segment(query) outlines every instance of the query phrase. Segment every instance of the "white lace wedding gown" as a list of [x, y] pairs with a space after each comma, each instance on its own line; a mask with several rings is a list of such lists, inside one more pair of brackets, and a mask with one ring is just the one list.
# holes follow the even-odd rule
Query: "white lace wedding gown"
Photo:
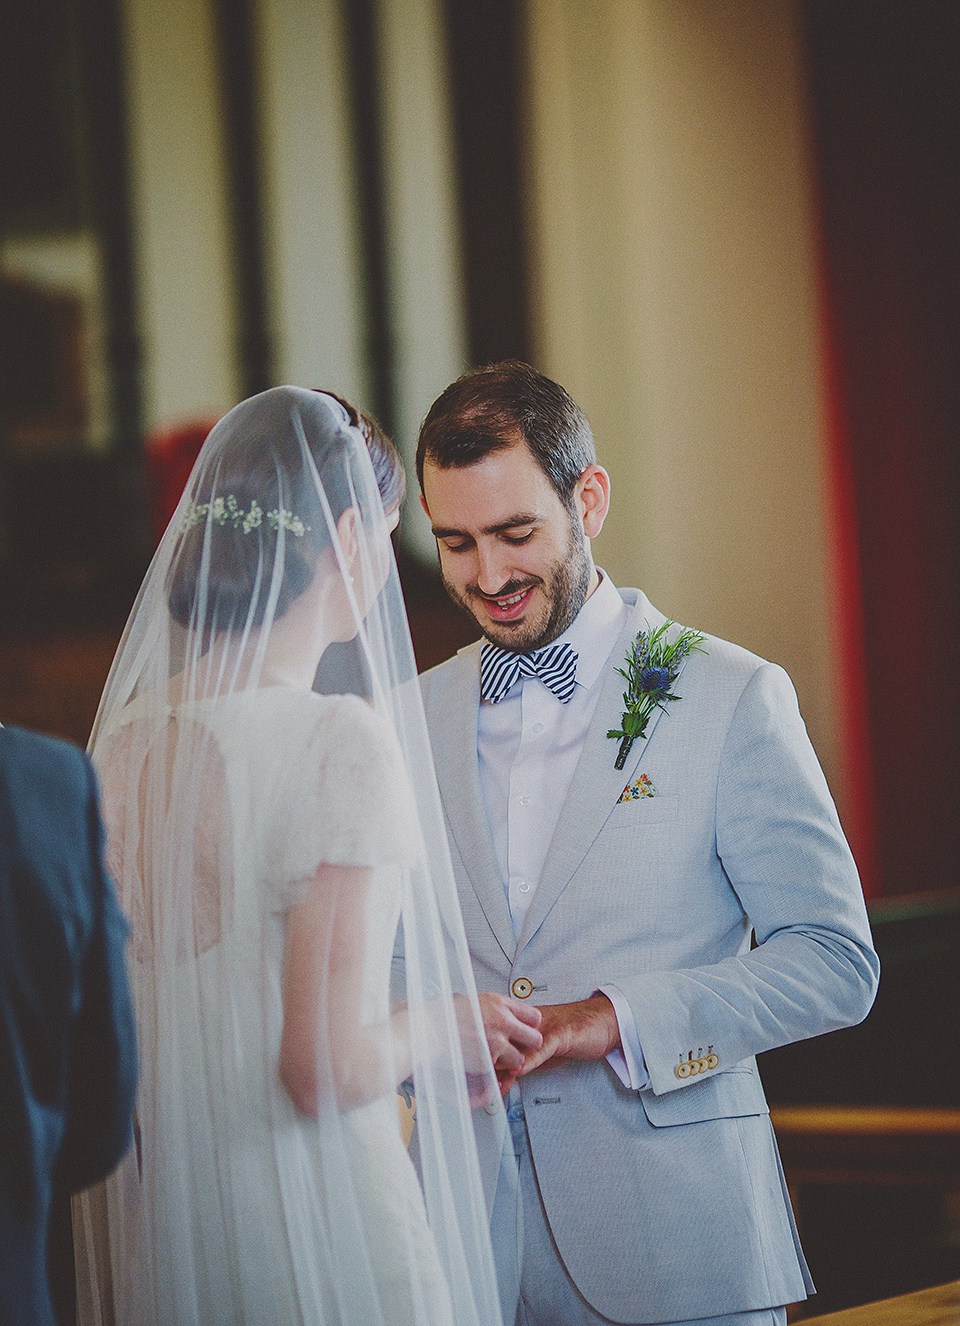
[[[160, 942], [143, 940], [169, 921], [145, 889], [133, 907], [135, 950], [131, 965], [137, 996], [141, 1041], [140, 1146], [107, 1184], [117, 1326], [311, 1326], [315, 1323], [446, 1325], [453, 1316], [418, 1182], [401, 1138], [396, 1100], [392, 1092], [353, 1109], [322, 1111], [317, 1120], [298, 1114], [277, 1078], [285, 910], [320, 863], [374, 867], [374, 886], [369, 899], [362, 1022], [371, 1025], [387, 1018], [390, 961], [416, 818], [393, 737], [361, 699], [270, 687], [165, 711], [182, 734], [197, 724], [223, 777], [206, 776], [196, 795], [210, 798], [210, 810], [199, 818], [206, 842], [194, 848], [194, 944], [180, 944], [179, 961], [157, 965]], [[102, 773], [108, 822], [114, 778], [129, 778], [146, 752], [132, 753], [136, 703], [127, 707], [133, 726], [115, 728]], [[121, 880], [131, 878], [129, 826], [110, 823], [111, 840], [126, 842], [126, 859], [112, 863]]]

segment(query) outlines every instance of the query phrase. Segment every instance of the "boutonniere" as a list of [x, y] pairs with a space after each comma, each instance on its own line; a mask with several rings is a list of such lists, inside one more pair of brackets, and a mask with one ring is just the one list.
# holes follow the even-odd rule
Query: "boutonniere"
[[625, 706], [620, 729], [608, 731], [607, 736], [621, 741], [615, 765], [618, 770], [623, 768], [634, 741], [644, 736], [649, 719], [656, 708], [666, 709], [666, 702], [681, 699], [672, 689], [684, 660], [690, 652], [708, 652], [701, 647], [705, 637], [702, 633], [685, 628], [674, 641], [668, 642], [665, 637], [673, 622], [668, 620], [655, 631], [649, 628], [638, 633], [627, 655], [625, 667], [616, 669], [627, 680], [627, 690], [622, 694]]

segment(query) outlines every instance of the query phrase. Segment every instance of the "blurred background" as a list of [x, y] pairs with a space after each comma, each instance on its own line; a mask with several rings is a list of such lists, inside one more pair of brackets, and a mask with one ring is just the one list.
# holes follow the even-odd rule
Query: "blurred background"
[[[782, 1144], [823, 1311], [960, 1276], [960, 812], [960, 518], [960, 8], [954, 0], [36, 0], [7, 2], [0, 44], [0, 719], [84, 741], [132, 597], [206, 430], [238, 399], [278, 382], [330, 387], [378, 415], [411, 461], [419, 422], [438, 392], [467, 366], [516, 355], [558, 379], [586, 410], [614, 487], [613, 510], [594, 553], [618, 583], [639, 585], [675, 619], [735, 640], [788, 668], [860, 865], [886, 973], [875, 1011], [862, 1027], [766, 1056], [764, 1079], [783, 1116]], [[433, 541], [414, 498], [396, 539], [420, 666], [436, 662], [476, 635], [439, 590]]]

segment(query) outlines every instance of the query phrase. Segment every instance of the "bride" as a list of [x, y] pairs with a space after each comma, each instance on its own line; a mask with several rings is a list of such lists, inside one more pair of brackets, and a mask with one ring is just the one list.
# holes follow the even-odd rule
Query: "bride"
[[[211, 431], [141, 590], [102, 698], [90, 748], [102, 782], [109, 862], [134, 932], [131, 964], [142, 1059], [136, 1146], [112, 1178], [77, 1201], [78, 1299], [81, 1326], [307, 1326], [318, 1324], [445, 1326], [501, 1322], [470, 1109], [490, 1128], [503, 1128], [503, 1113], [485, 1046], [446, 850], [408, 633], [389, 537], [397, 521], [403, 474], [395, 452], [373, 425], [329, 394], [281, 386], [241, 403]], [[396, 1088], [411, 1081], [416, 1095], [418, 1176], [403, 1144]], [[399, 930], [405, 958], [391, 989], [391, 960]], [[322, 659], [323, 695], [313, 688]]]

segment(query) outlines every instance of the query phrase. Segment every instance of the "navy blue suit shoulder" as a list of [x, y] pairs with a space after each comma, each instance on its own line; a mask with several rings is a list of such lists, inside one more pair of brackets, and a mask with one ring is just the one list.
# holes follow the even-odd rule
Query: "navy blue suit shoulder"
[[135, 1033], [125, 963], [127, 928], [103, 864], [103, 836], [94, 771], [84, 753], [63, 741], [15, 729], [0, 729], [0, 1305], [0, 1319], [7, 1323], [52, 1321], [46, 1266], [47, 1225], [56, 1200], [101, 1178], [115, 1165], [130, 1143], [136, 1074]]

